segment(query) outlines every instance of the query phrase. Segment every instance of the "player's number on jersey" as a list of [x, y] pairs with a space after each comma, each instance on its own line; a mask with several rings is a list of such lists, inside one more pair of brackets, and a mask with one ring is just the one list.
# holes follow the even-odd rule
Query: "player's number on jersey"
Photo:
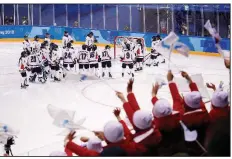
[[36, 56], [31, 56], [31, 62], [36, 62]]
[[126, 54], [126, 59], [130, 59], [130, 53], [128, 51]]
[[90, 53], [90, 58], [94, 58], [95, 53], [94, 55], [94, 53]]
[[81, 59], [84, 60], [86, 59], [87, 55], [88, 54], [81, 54]]
[[109, 52], [105, 51], [103, 53], [102, 51], [102, 56], [105, 57], [109, 54], [107, 53]]
[[71, 53], [69, 53], [65, 52], [65, 59], [70, 58], [71, 58]]

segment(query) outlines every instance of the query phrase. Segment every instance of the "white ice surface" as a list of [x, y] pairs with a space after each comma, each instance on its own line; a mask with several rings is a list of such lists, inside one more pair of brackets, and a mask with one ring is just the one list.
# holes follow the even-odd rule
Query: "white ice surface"
[[[16, 145], [12, 146], [13, 155], [33, 155], [31, 156], [47, 155], [51, 152], [57, 150], [63, 150], [63, 136], [56, 136], [63, 130], [52, 125], [52, 119], [47, 112], [46, 107], [49, 104], [62, 108], [76, 111], [76, 120], [83, 117], [87, 118], [83, 126], [95, 130], [101, 130], [104, 124], [110, 120], [116, 120], [112, 112], [115, 107], [122, 107], [122, 103], [117, 98], [113, 89], [126, 93], [126, 85], [129, 78], [129, 75], [121, 79], [121, 63], [114, 60], [113, 64], [112, 73], [115, 79], [105, 80], [96, 80], [96, 78], [92, 77], [83, 82], [79, 82], [79, 75], [76, 73], [69, 74], [66, 80], [56, 83], [49, 81], [45, 84], [36, 83], [31, 85], [25, 90], [20, 89], [20, 76], [17, 65], [22, 47], [20, 43], [0, 43], [0, 122], [6, 123], [16, 128], [20, 129], [20, 133], [16, 139]], [[186, 71], [190, 74], [202, 73], [205, 82], [211, 82], [217, 85], [223, 80], [225, 84], [229, 84], [229, 71], [225, 68], [223, 60], [219, 57], [210, 57], [191, 55], [187, 58], [177, 54], [173, 54], [171, 59], [172, 63], [171, 66], [175, 76], [180, 78], [179, 70], [181, 69]], [[168, 68], [167, 64], [163, 64], [158, 67], [145, 67], [144, 71], [140, 73], [136, 73], [135, 78], [134, 91], [140, 105], [143, 109], [152, 110], [151, 97], [151, 87], [156, 77], [163, 78], [166, 80], [166, 76]], [[164, 86], [159, 92], [159, 96], [167, 99], [172, 102], [168, 87]], [[90, 136], [94, 134], [83, 130], [78, 132], [77, 135], [83, 135]], [[122, 116], [126, 117], [124, 111]], [[208, 93], [212, 94], [211, 89]]]

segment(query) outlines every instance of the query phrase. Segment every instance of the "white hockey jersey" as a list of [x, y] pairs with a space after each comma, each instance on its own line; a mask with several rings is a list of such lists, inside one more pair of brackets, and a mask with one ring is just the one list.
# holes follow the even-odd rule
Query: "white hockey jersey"
[[38, 53], [36, 54], [32, 54], [28, 56], [27, 62], [28, 66], [33, 68], [34, 67], [40, 67], [41, 66], [41, 62], [42, 62], [40, 58], [40, 54]]
[[103, 62], [107, 61], [111, 61], [111, 57], [109, 52], [111, 51], [108, 49], [104, 49], [101, 54], [100, 56], [101, 58], [102, 63]]
[[157, 44], [158, 44], [162, 41], [160, 40], [155, 40], [157, 41], [152, 41], [151, 47], [152, 49], [153, 50], [151, 54], [158, 54], [158, 53], [155, 48]]
[[65, 50], [64, 48], [62, 52], [63, 62], [65, 64], [73, 64], [75, 57], [76, 59], [75, 54], [75, 50], [72, 48], [65, 48]]
[[32, 52], [35, 53], [39, 53], [41, 45], [41, 43], [37, 41], [33, 41], [32, 44]]
[[73, 40], [71, 36], [69, 35], [67, 36], [63, 36], [62, 41], [62, 47], [66, 47], [67, 46], [67, 42], [68, 43], [72, 40]]
[[48, 42], [48, 46], [50, 46], [51, 40], [50, 38], [46, 38], [43, 40]]
[[86, 35], [86, 39], [85, 44], [88, 46], [92, 46], [94, 43], [94, 36], [91, 37], [87, 36]]
[[90, 51], [89, 54], [89, 63], [91, 64], [98, 63], [98, 55], [97, 51]]
[[121, 57], [122, 58], [122, 62], [128, 64], [133, 63], [133, 62], [135, 59], [135, 55], [133, 51], [129, 50], [123, 50]]
[[19, 60], [19, 71], [21, 72], [25, 72], [26, 71], [27, 63], [27, 57], [21, 57]]
[[31, 53], [31, 44], [30, 40], [26, 40], [28, 41], [24, 40], [23, 43], [23, 50], [26, 51], [30, 51]]
[[136, 55], [136, 58], [143, 58], [144, 56], [144, 50], [142, 44], [136, 44], [134, 51]]
[[50, 51], [48, 49], [44, 48], [43, 47], [40, 51], [40, 55], [41, 61], [45, 62], [46, 61], [50, 61], [49, 58], [49, 53]]
[[51, 56], [50, 60], [52, 61], [50, 61], [52, 66], [55, 66], [60, 63], [60, 58], [58, 52], [58, 51], [53, 50]]
[[78, 59], [80, 64], [88, 64], [89, 62], [89, 52], [86, 50], [80, 50], [79, 52], [78, 50], [77, 59]]

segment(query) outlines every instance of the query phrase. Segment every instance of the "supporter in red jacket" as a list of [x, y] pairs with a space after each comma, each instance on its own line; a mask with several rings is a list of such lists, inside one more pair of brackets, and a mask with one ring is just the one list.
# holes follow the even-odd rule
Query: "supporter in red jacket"
[[[132, 156], [137, 155], [141, 155], [146, 152], [146, 149], [141, 145], [134, 142], [129, 141], [125, 139], [124, 134], [124, 129], [122, 124], [118, 122], [114, 121], [109, 121], [104, 127], [104, 131], [102, 132], [95, 132], [95, 133], [98, 137], [99, 138], [106, 141], [107, 145], [107, 146], [102, 149], [107, 148], [118, 146], [125, 150], [126, 151], [128, 155]], [[87, 149], [76, 144], [72, 142], [72, 134], [70, 134], [71, 138], [69, 137], [65, 144], [67, 149], [68, 149], [74, 153], [78, 154], [80, 156], [99, 156], [100, 153], [96, 151]]]
[[[153, 127], [152, 122], [153, 118], [151, 113], [146, 111], [140, 110], [137, 108], [139, 108], [138, 104], [136, 104], [137, 109], [134, 109], [135, 107], [131, 106], [126, 100], [122, 93], [118, 92], [117, 91], [117, 95], [122, 102], [123, 104], [124, 109], [130, 121], [134, 127], [136, 131], [137, 132], [133, 135], [133, 139], [136, 143], [140, 143], [147, 147], [154, 146], [159, 144], [161, 140], [161, 135], [159, 131], [156, 127]], [[137, 103], [135, 96], [134, 95], [132, 92], [132, 88], [133, 82], [131, 79], [128, 84], [129, 85], [127, 86], [131, 88], [127, 88], [134, 100], [134, 101], [131, 102]]]
[[153, 86], [152, 93], [152, 104], [154, 105], [152, 111], [154, 118], [154, 123], [161, 131], [163, 130], [167, 131], [168, 130], [177, 129], [175, 128], [180, 128], [179, 119], [180, 121], [180, 113], [182, 105], [182, 99], [179, 94], [174, 94], [177, 92], [178, 92], [176, 84], [173, 81], [173, 76], [170, 70], [167, 75], [167, 77], [169, 84], [169, 88], [172, 96], [173, 102], [173, 110], [169, 102], [165, 99], [159, 99], [156, 97], [158, 92], [159, 86], [156, 82], [156, 84], [157, 85]]
[[211, 109], [209, 113], [211, 122], [215, 122], [219, 120], [219, 119], [226, 118], [230, 116], [230, 109], [228, 99], [228, 92], [226, 92], [221, 89], [216, 89], [215, 85], [211, 83], [212, 84], [207, 83], [207, 87], [213, 89], [214, 91], [213, 96], [212, 94], [211, 105]]

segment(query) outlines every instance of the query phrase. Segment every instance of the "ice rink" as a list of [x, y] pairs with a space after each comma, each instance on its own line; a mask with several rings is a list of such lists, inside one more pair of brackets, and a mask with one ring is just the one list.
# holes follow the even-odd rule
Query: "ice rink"
[[[86, 116], [86, 120], [83, 125], [88, 128], [94, 130], [101, 130], [104, 124], [110, 120], [116, 120], [112, 112], [115, 107], [122, 107], [122, 104], [115, 94], [114, 90], [122, 91], [126, 96], [126, 88], [127, 82], [130, 76], [126, 74], [126, 78], [121, 78], [121, 63], [117, 60], [113, 62], [112, 74], [114, 79], [105, 78], [104, 80], [91, 77], [80, 83], [78, 72], [68, 74], [67, 78], [59, 83], [51, 82], [49, 78], [46, 84], [41, 84], [37, 82], [32, 84], [26, 89], [20, 89], [20, 75], [18, 71], [18, 61], [22, 48], [22, 43], [6, 43], [0, 42], [0, 49], [0, 122], [8, 124], [20, 130], [20, 133], [16, 139], [16, 145], [12, 146], [13, 155], [28, 155], [32, 156], [47, 155], [52, 151], [57, 150], [63, 150], [63, 142], [64, 136], [56, 135], [63, 130], [52, 125], [52, 120], [47, 111], [47, 105], [51, 104], [57, 107], [76, 111], [76, 120]], [[229, 71], [225, 68], [223, 60], [219, 57], [203, 56], [192, 55], [188, 58], [178, 54], [172, 54], [171, 62], [171, 67], [175, 76], [180, 78], [179, 70], [187, 71], [191, 75], [201, 73], [205, 82], [209, 82], [213, 83], [217, 86], [222, 80], [227, 86], [229, 82]], [[166, 80], [166, 76], [168, 68], [167, 62], [156, 67], [144, 67], [143, 71], [139, 73], [135, 73], [135, 78], [134, 91], [140, 105], [143, 109], [152, 110], [151, 95], [151, 88], [157, 77], [162, 78]], [[168, 86], [163, 86], [159, 92], [158, 97], [162, 97], [167, 99], [172, 102]], [[77, 135], [86, 134], [86, 131], [80, 130]], [[94, 134], [87, 133], [87, 136]], [[208, 93], [212, 94], [211, 89]], [[125, 117], [124, 111], [123, 116]]]

